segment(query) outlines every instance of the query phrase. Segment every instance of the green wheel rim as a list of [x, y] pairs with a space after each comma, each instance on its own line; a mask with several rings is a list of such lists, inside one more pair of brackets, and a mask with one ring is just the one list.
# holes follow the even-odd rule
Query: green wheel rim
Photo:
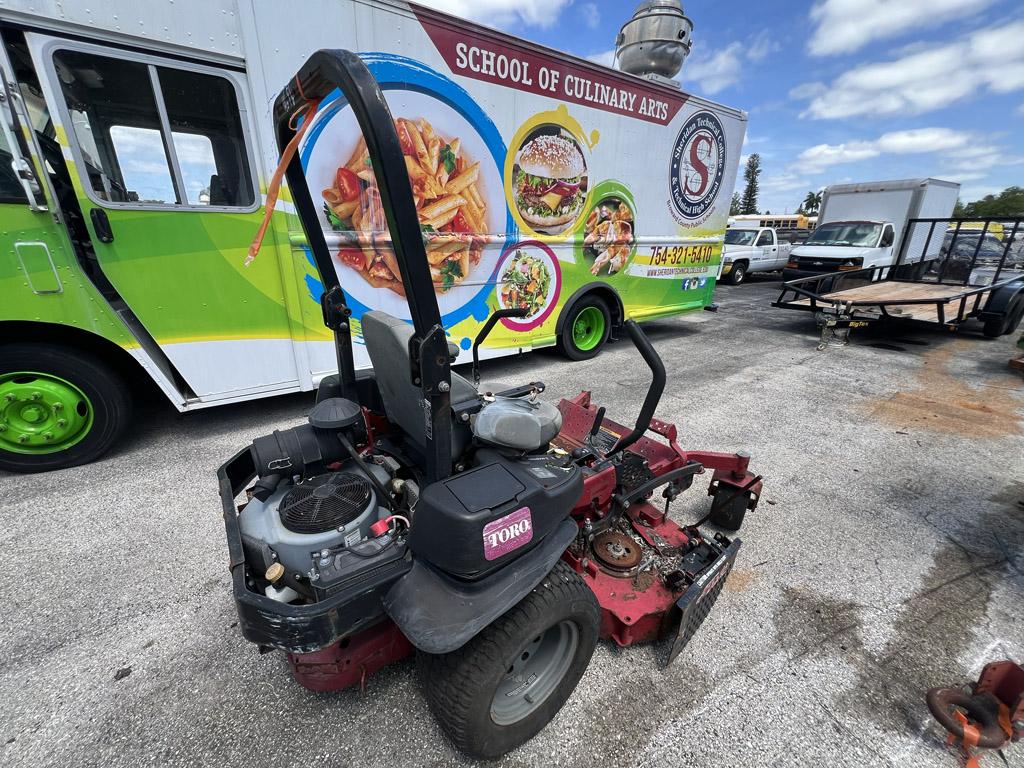
[[93, 426], [94, 414], [92, 404], [80, 388], [68, 381], [52, 374], [25, 371], [0, 374], [0, 449], [14, 453], [33, 455], [51, 454], [68, 449], [85, 438]]
[[588, 306], [581, 310], [576, 316], [573, 322], [572, 329], [573, 340], [576, 347], [581, 351], [587, 352], [592, 350], [599, 345], [604, 337], [605, 329], [605, 317], [598, 307]]

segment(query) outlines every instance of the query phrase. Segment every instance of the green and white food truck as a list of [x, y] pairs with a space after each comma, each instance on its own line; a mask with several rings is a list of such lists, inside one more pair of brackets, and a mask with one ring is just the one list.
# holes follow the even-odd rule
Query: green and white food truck
[[[488, 358], [556, 343], [573, 360], [594, 356], [624, 318], [651, 319], [703, 308], [711, 302], [747, 116], [663, 84], [613, 70], [421, 7], [391, 0], [308, 0], [299, 5], [261, 0], [179, 0], [174, 3], [67, 0], [9, 0], [0, 9], [0, 125], [0, 468], [18, 471], [53, 469], [94, 460], [112, 445], [130, 422], [133, 393], [149, 380], [181, 411], [314, 388], [336, 365], [319, 304], [321, 288], [284, 188], [257, 258], [247, 265], [246, 253], [264, 217], [267, 186], [278, 163], [270, 117], [272, 98], [313, 50], [338, 47], [358, 50], [386, 93], [405, 151], [445, 327], [467, 361], [472, 340], [493, 307], [520, 307], [529, 313], [494, 329], [480, 355]], [[370, 308], [408, 317], [370, 166], [351, 110], [339, 94], [320, 103], [297, 148], [309, 178], [322, 195], [324, 228], [353, 314], [356, 364], [368, 367], [358, 319]]]

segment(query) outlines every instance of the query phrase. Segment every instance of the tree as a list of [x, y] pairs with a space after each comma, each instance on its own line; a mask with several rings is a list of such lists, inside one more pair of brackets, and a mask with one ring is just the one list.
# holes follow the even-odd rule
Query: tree
[[972, 218], [985, 218], [1003, 216], [1011, 217], [1024, 216], [1024, 187], [1012, 186], [1005, 189], [997, 195], [988, 195], [979, 200], [962, 205], [962, 216]]
[[740, 215], [742, 212], [742, 203], [740, 195], [738, 192], [734, 192], [731, 203], [729, 215], [732, 216]]
[[741, 200], [742, 214], [758, 214], [759, 177], [761, 172], [761, 159], [759, 154], [753, 153], [748, 157], [744, 172], [745, 185]]
[[809, 215], [813, 215], [818, 213], [822, 200], [822, 195], [821, 191], [809, 191], [805, 197], [801, 205], [802, 210], [806, 212]]

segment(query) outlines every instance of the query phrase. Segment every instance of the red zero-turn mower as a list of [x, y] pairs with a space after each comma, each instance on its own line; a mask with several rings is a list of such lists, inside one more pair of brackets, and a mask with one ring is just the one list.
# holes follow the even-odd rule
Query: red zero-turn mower
[[[625, 328], [654, 377], [633, 430], [607, 419], [586, 392], [553, 406], [537, 397], [545, 388], [539, 381], [486, 395], [449, 368], [455, 354], [442, 325], [409, 180], [393, 120], [380, 88], [355, 53], [324, 50], [314, 54], [275, 102], [274, 115], [287, 180], [325, 289], [322, 302], [325, 324], [334, 331], [339, 373], [322, 382], [308, 424], [259, 438], [227, 462], [219, 472], [234, 593], [243, 635], [256, 644], [286, 651], [298, 682], [316, 691], [362, 685], [369, 674], [416, 651], [428, 702], [444, 730], [459, 748], [475, 756], [495, 758], [531, 738], [554, 717], [579, 682], [600, 637], [622, 646], [664, 639], [669, 662], [681, 651], [710, 611], [735, 560], [741, 541], [699, 531], [705, 520], [734, 531], [757, 502], [762, 482], [748, 471], [747, 455], [685, 451], [677, 444], [675, 427], [652, 418], [666, 382], [662, 362], [640, 328], [630, 320]], [[364, 134], [411, 315], [412, 325], [375, 310], [362, 314], [360, 327], [374, 370], [355, 373], [347, 308], [299, 160], [294, 155], [296, 114], [312, 115], [315, 104], [337, 87], [347, 99]], [[667, 517], [668, 505], [706, 468], [714, 469], [711, 512], [700, 523], [682, 528]], [[477, 348], [500, 318], [520, 316], [517, 310], [498, 310], [488, 319], [474, 344], [474, 378], [478, 381]], [[248, 501], [236, 510], [236, 498], [247, 489]]]

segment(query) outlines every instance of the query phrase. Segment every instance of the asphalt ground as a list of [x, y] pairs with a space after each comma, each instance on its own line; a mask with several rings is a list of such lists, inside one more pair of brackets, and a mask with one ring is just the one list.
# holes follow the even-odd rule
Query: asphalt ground
[[[765, 477], [763, 503], [743, 526], [740, 558], [716, 607], [683, 654], [666, 670], [652, 647], [620, 649], [601, 643], [579, 687], [557, 718], [539, 736], [497, 763], [504, 766], [957, 766], [923, 703], [926, 688], [970, 680], [988, 660], [1024, 657], [1024, 435], [1021, 423], [1024, 382], [1005, 366], [1014, 351], [1013, 339], [985, 340], [976, 326], [956, 334], [920, 329], [857, 330], [849, 347], [818, 352], [812, 317], [769, 307], [776, 282], [757, 278], [747, 285], [719, 289], [720, 311], [649, 324], [646, 329], [665, 361], [670, 380], [657, 416], [678, 424], [684, 447], [751, 452], [753, 469]], [[238, 635], [214, 472], [219, 463], [260, 434], [301, 423], [312, 398], [304, 394], [177, 416], [155, 402], [138, 419], [127, 442], [94, 465], [36, 476], [0, 475], [0, 604], [4, 609], [0, 645], [0, 765], [13, 766], [443, 766], [468, 764], [444, 740], [419, 691], [412, 662], [400, 663], [371, 678], [365, 693], [313, 694], [293, 682], [281, 653], [261, 655]], [[585, 383], [613, 417], [631, 424], [647, 386], [648, 374], [628, 341], [619, 341], [594, 360], [570, 365], [549, 350], [486, 364], [484, 376], [501, 381], [545, 380], [550, 397], [574, 395]], [[673, 507], [679, 520], [694, 520], [707, 509], [706, 474]], [[1024, 743], [1006, 751], [1011, 766], [1024, 766]]]

